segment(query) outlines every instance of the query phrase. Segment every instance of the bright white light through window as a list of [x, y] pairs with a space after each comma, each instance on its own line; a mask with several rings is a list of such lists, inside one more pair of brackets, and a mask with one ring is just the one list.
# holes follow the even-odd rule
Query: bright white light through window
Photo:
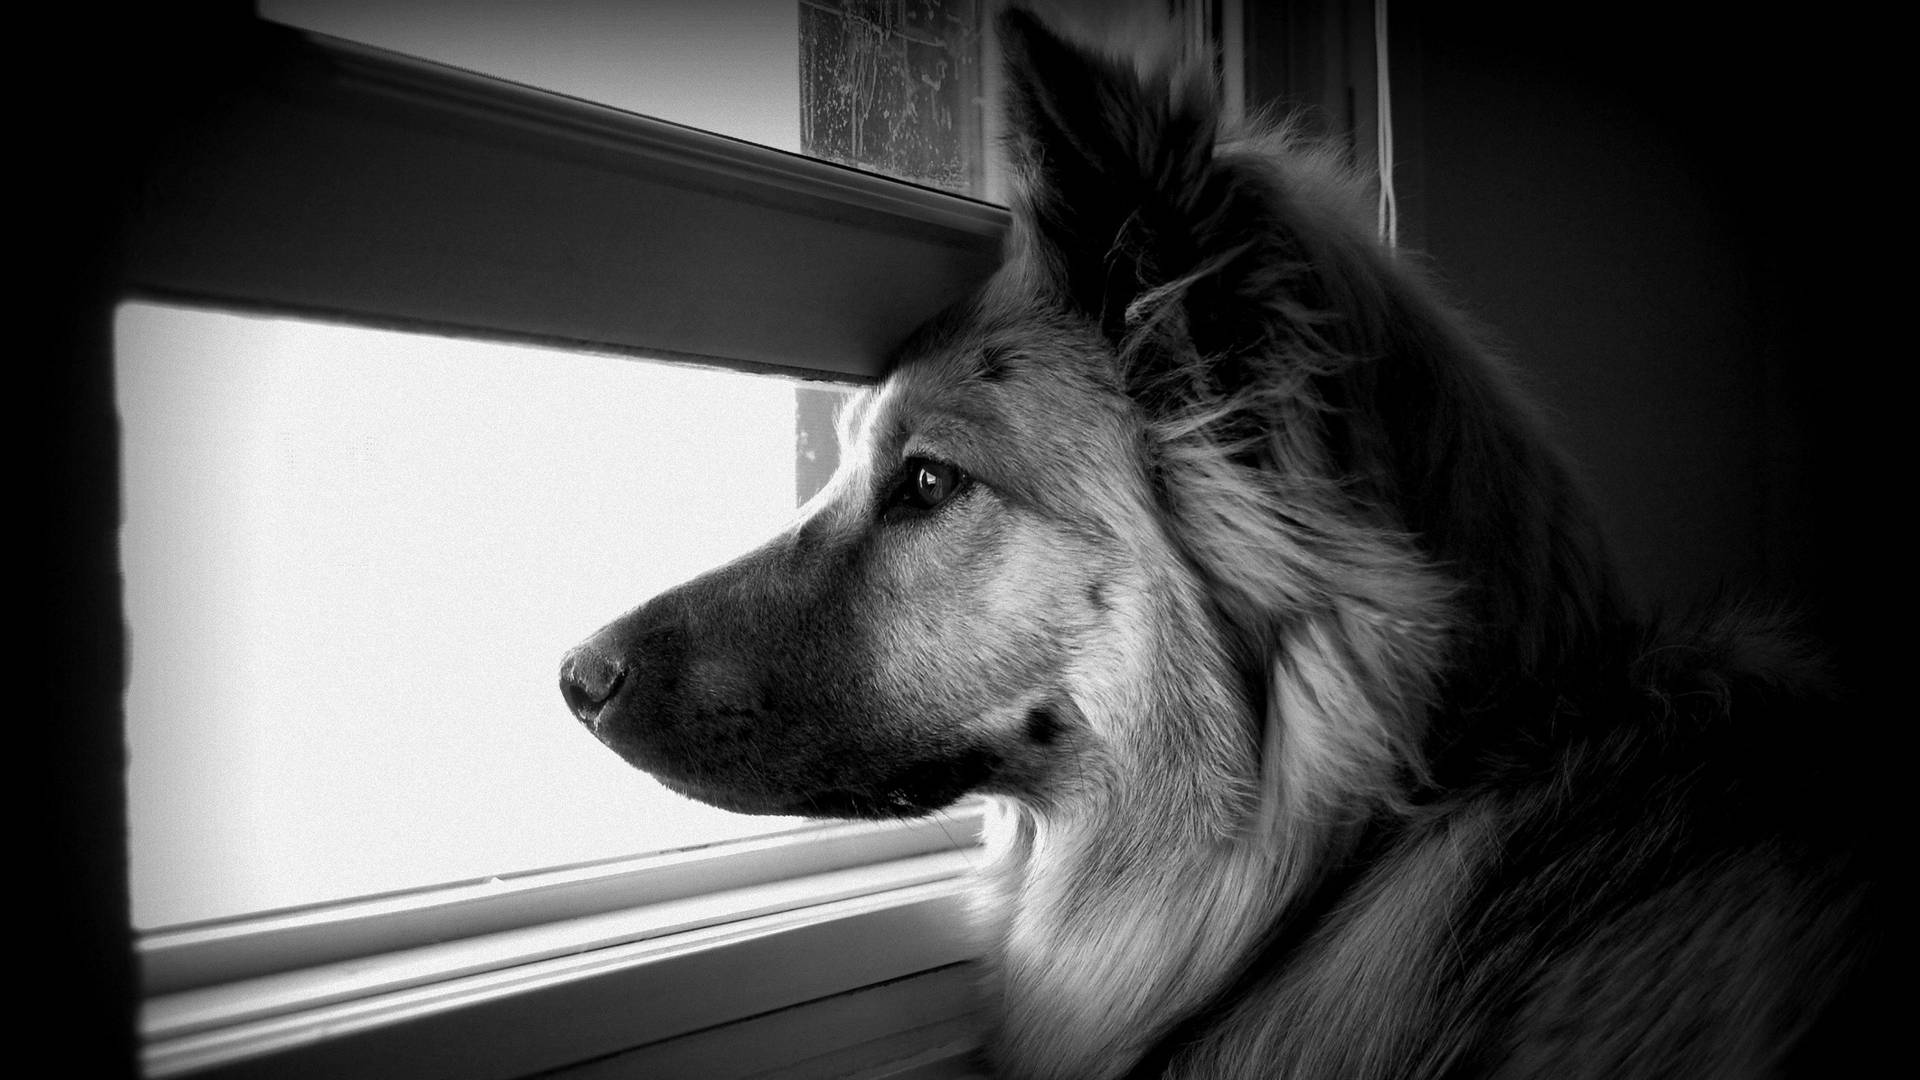
[[683, 800], [618, 760], [568, 715], [556, 687], [562, 653], [632, 605], [758, 544], [792, 519], [795, 503], [796, 384], [778, 378], [515, 346], [145, 304], [126, 304], [116, 319], [116, 394], [122, 420], [125, 601], [131, 659], [127, 710], [134, 925], [146, 928], [695, 844], [790, 827], [794, 819], [740, 817]]

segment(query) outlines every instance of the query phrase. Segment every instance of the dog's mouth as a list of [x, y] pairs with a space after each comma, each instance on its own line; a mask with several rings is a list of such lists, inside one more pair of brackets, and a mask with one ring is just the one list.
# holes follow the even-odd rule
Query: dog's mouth
[[[876, 689], [843, 661], [855, 645], [827, 647], [821, 641], [846, 629], [850, 618], [811, 615], [820, 633], [798, 634], [777, 617], [753, 618], [739, 610], [729, 582], [752, 566], [741, 562], [653, 600], [569, 652], [561, 665], [560, 690], [572, 715], [605, 746], [679, 795], [741, 814], [866, 819], [912, 818], [940, 812], [966, 795], [1031, 772], [1032, 754], [1020, 735], [938, 714], [917, 697], [903, 702]], [[1053, 741], [1052, 726], [1028, 724], [1036, 744]]]
[[878, 784], [856, 788], [838, 788], [806, 795], [801, 813], [811, 816], [873, 818], [922, 816], [947, 808], [960, 799], [986, 785], [1000, 764], [1000, 755], [985, 749], [973, 749], [939, 760], [922, 762], [897, 772]]
[[868, 819], [916, 817], [942, 810], [990, 781], [1003, 764], [1003, 755], [985, 747], [957, 748], [932, 756], [902, 759], [898, 747], [817, 742], [770, 746], [756, 734], [782, 725], [751, 713], [738, 717], [703, 714], [696, 723], [646, 722], [610, 701], [623, 679], [607, 677], [595, 700], [568, 685], [569, 703], [593, 735], [632, 766], [652, 776], [678, 795], [741, 814]]
[[960, 752], [944, 758], [921, 761], [868, 781], [854, 779], [831, 787], [782, 791], [759, 784], [748, 786], [706, 778], [692, 779], [656, 764], [637, 765], [677, 794], [732, 812], [745, 814], [854, 819], [913, 818], [939, 812], [989, 783], [1000, 763], [1000, 754], [980, 749]]

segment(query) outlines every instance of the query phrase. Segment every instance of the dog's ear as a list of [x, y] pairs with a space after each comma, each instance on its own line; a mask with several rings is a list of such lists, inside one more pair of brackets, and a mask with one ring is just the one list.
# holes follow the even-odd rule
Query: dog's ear
[[1034, 255], [1040, 258], [1063, 296], [1117, 343], [1126, 331], [1128, 309], [1140, 295], [1188, 274], [1206, 257], [1204, 220], [1219, 196], [1212, 164], [1219, 109], [1211, 81], [1201, 69], [1137, 74], [1129, 64], [1081, 49], [1057, 36], [1029, 12], [1011, 8], [999, 18], [999, 36], [1008, 74], [1009, 148], [1021, 182], [1018, 209]]

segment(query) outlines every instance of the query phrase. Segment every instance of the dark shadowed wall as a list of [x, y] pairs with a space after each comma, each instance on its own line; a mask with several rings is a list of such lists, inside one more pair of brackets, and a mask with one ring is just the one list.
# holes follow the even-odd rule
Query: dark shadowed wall
[[[1795, 8], [1707, 24], [1678, 6], [1478, 4], [1392, 5], [1391, 70], [1402, 244], [1430, 262], [1455, 297], [1496, 333], [1588, 482], [1631, 587], [1650, 604], [1682, 604], [1716, 587], [1798, 602], [1819, 631], [1851, 645], [1859, 630], [1849, 602], [1872, 585], [1856, 549], [1867, 451], [1862, 424], [1849, 421], [1852, 372], [1870, 343], [1858, 312], [1866, 304], [1860, 163], [1870, 152], [1862, 98], [1833, 32]], [[1371, 3], [1249, 5], [1250, 39], [1269, 48], [1255, 59], [1249, 88], [1256, 99], [1305, 101], [1359, 131], [1357, 156], [1368, 161], [1372, 129]], [[1286, 33], [1315, 45], [1312, 71], [1272, 44]]]

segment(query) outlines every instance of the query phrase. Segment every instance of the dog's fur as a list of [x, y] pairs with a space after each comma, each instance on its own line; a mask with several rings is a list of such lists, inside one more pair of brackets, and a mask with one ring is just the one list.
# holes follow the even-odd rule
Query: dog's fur
[[1236, 143], [1221, 137], [1211, 83], [1193, 70], [1136, 67], [1078, 50], [1018, 12], [1002, 18], [1019, 189], [1007, 262], [990, 283], [915, 335], [884, 380], [843, 414], [844, 464], [795, 525], [754, 553], [644, 604], [568, 655], [562, 678], [569, 703], [602, 741], [680, 792], [740, 811], [888, 817], [931, 813], [972, 792], [1000, 797], [1011, 822], [984, 885], [998, 1071], [1017, 1077], [1760, 1076], [1804, 1065], [1796, 1050], [1860, 961], [1868, 893], [1822, 805], [1802, 799], [1805, 732], [1826, 722], [1820, 660], [1782, 628], [1752, 613], [1705, 614], [1653, 626], [1629, 610], [1589, 508], [1497, 365], [1455, 314], [1366, 228], [1343, 169], [1283, 130]]

